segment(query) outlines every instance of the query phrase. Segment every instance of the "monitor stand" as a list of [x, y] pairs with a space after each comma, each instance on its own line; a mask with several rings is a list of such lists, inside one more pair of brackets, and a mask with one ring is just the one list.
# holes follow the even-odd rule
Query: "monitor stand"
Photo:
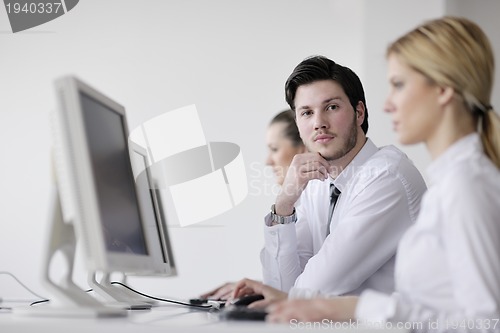
[[[119, 288], [124, 291], [141, 301], [151, 305], [152, 307], [156, 307], [159, 306], [160, 302], [151, 298], [138, 294], [134, 293], [133, 291], [129, 290], [122, 286], [118, 285], [119, 286], [114, 286], [115, 288]], [[127, 282], [128, 275], [124, 274], [122, 281], [118, 281], [120, 282], [124, 285], [128, 285]]]
[[[73, 273], [76, 245], [76, 238], [73, 224], [64, 222], [61, 207], [59, 193], [55, 190], [52, 214], [52, 218], [44, 261], [42, 264], [43, 270], [43, 276], [42, 280], [44, 284], [53, 295], [55, 299], [51, 299], [49, 304], [43, 304], [27, 307], [19, 307], [13, 309], [13, 313], [25, 316], [85, 317], [119, 317], [127, 315], [127, 311], [122, 308], [117, 308], [109, 307], [98, 301], [75, 284], [72, 278]], [[61, 282], [57, 283], [50, 277], [50, 264], [58, 251], [62, 254], [67, 265], [66, 275], [62, 277]]]
[[88, 281], [91, 287], [101, 296], [105, 299], [105, 304], [110, 303], [113, 307], [115, 303], [125, 305], [125, 309], [136, 310], [148, 310], [153, 306], [140, 296], [132, 292], [127, 289], [116, 286], [111, 283], [110, 274], [108, 273], [103, 273], [103, 277], [99, 283], [96, 278], [97, 272], [91, 272], [88, 277]]

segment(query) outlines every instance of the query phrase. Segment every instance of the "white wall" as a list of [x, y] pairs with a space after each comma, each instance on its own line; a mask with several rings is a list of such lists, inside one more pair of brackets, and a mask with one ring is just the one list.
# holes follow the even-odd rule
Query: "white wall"
[[[316, 0], [234, 1], [228, 0], [194, 1], [162, 1], [84, 0], [66, 15], [30, 31], [11, 34], [4, 7], [0, 7], [0, 125], [0, 148], [2, 159], [0, 167], [0, 271], [10, 271], [35, 290], [44, 292], [40, 282], [41, 258], [47, 230], [51, 189], [49, 111], [56, 106], [52, 83], [55, 78], [67, 74], [75, 74], [127, 107], [130, 129], [155, 116], [183, 105], [196, 103], [208, 141], [228, 141], [240, 144], [249, 176], [250, 194], [242, 204], [230, 211], [195, 227], [172, 229], [171, 234], [180, 276], [172, 278], [134, 278], [131, 282], [140, 290], [154, 294], [181, 297], [193, 296], [224, 281], [238, 279], [244, 276], [260, 278], [259, 251], [263, 243], [261, 220], [273, 200], [274, 194], [269, 189], [273, 183], [270, 173], [263, 165], [266, 156], [265, 127], [274, 114], [286, 106], [283, 95], [284, 81], [298, 62], [311, 54], [322, 54], [350, 67], [359, 74], [365, 85], [370, 116], [370, 136], [379, 144], [396, 143], [387, 116], [381, 112], [386, 89], [384, 49], [388, 41], [425, 19], [443, 15], [444, 1], [422, 0], [401, 3], [397, 0]], [[0, 275], [0, 298], [19, 297], [20, 289], [5, 289], [7, 278]], [[417, 148], [408, 148], [417, 165], [423, 169], [428, 161], [426, 155]], [[85, 277], [81, 267], [75, 279], [85, 285]], [[187, 135], [190, 124], [185, 124]]]
[[[386, 84], [386, 67], [385, 54], [387, 45], [403, 33], [410, 30], [423, 21], [446, 15], [464, 16], [473, 20], [481, 26], [490, 39], [496, 55], [498, 65], [500, 50], [500, 26], [496, 13], [500, 12], [500, 1], [494, 0], [480, 0], [476, 1], [462, 0], [422, 1], [409, 1], [389, 0], [373, 1], [365, 0], [364, 4], [365, 16], [365, 27], [363, 37], [364, 50], [362, 80], [364, 84], [369, 111], [370, 127], [369, 134], [379, 145], [394, 144], [407, 153], [426, 178], [425, 170], [430, 160], [424, 145], [404, 146], [398, 144], [396, 135], [393, 131], [389, 116], [382, 113], [388, 85]], [[492, 102], [494, 106], [500, 105], [500, 94], [499, 89], [494, 87], [493, 91]], [[496, 68], [497, 88], [500, 75], [500, 65]]]
[[425, 167], [430, 160], [423, 144], [412, 146], [402, 146], [398, 142], [390, 120], [390, 116], [384, 113], [383, 108], [388, 87], [386, 77], [386, 61], [385, 54], [388, 44], [405, 32], [413, 28], [424, 20], [441, 16], [444, 12], [443, 1], [415, 1], [382, 0], [384, 1], [365, 1], [365, 28], [363, 38], [364, 51], [363, 66], [364, 77], [362, 79], [364, 84], [369, 112], [370, 129], [368, 135], [379, 145], [393, 144], [406, 152], [425, 177]]

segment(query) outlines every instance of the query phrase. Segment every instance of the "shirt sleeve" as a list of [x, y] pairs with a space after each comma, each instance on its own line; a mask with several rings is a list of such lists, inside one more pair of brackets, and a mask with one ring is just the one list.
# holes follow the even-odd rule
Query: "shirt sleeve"
[[389, 295], [371, 290], [366, 290], [361, 295], [358, 302], [355, 315], [358, 322], [369, 327], [400, 327], [409, 329], [413, 332], [452, 332], [456, 333], [461, 332], [500, 332], [500, 321], [498, 314], [490, 313], [483, 313], [467, 314], [464, 310], [450, 311], [440, 311], [427, 306], [397, 293]]
[[263, 282], [277, 289], [288, 292], [294, 284], [296, 279], [301, 273], [306, 262], [313, 255], [312, 244], [312, 239], [305, 214], [300, 203], [297, 204], [296, 211], [298, 219], [296, 223], [271, 226], [271, 219], [269, 213], [265, 218], [264, 235], [265, 245], [260, 254], [263, 272]]
[[[343, 206], [338, 225], [326, 239], [318, 253], [309, 259], [303, 271], [295, 282], [295, 287], [307, 289], [317, 289], [326, 294], [345, 295], [355, 290], [395, 255], [398, 243], [403, 234], [413, 222], [409, 212], [408, 203], [408, 195], [402, 182], [396, 175], [387, 172], [380, 175], [364, 188], [358, 190], [359, 194], [351, 196], [353, 198]], [[393, 280], [387, 282], [383, 282], [390, 285], [393, 291]], [[393, 276], [393, 271], [387, 274], [390, 280]]]

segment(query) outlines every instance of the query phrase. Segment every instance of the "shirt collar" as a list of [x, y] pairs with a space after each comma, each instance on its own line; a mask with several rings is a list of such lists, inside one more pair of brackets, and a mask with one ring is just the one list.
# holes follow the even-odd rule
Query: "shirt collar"
[[370, 138], [367, 138], [365, 143], [362, 148], [349, 164], [342, 171], [336, 178], [335, 180], [330, 179], [334, 186], [342, 192], [351, 179], [355, 176], [359, 168], [360, 167], [375, 154], [378, 150], [377, 146], [372, 142]]
[[453, 165], [462, 160], [467, 159], [474, 153], [479, 151], [483, 151], [481, 140], [478, 133], [474, 132], [458, 140], [445, 150], [438, 158], [431, 162], [427, 169], [427, 173], [432, 184], [438, 182], [438, 180], [443, 178], [449, 171], [450, 165]]

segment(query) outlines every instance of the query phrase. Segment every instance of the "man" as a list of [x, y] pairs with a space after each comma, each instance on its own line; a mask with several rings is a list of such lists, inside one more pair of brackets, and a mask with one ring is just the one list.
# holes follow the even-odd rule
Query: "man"
[[[298, 130], [309, 152], [295, 155], [284, 179], [280, 193], [265, 220], [265, 248], [260, 252], [265, 284], [285, 292], [290, 292], [290, 298], [311, 297], [318, 293], [333, 295], [357, 295], [368, 288], [388, 293], [394, 291], [394, 265], [397, 245], [404, 232], [414, 223], [419, 211], [421, 197], [427, 188], [422, 176], [406, 155], [393, 146], [378, 148], [366, 135], [368, 128], [368, 114], [363, 87], [357, 75], [350, 69], [322, 56], [316, 56], [304, 60], [295, 68], [285, 84], [286, 101], [295, 113]], [[223, 298], [255, 291], [253, 281], [243, 280], [237, 284], [229, 283], [203, 295], [204, 297]]]
[[283, 185], [270, 214], [266, 217], [265, 246], [261, 253], [264, 276], [264, 283], [286, 292], [290, 291], [295, 297], [306, 296], [319, 292], [335, 295], [358, 294], [366, 288], [387, 292], [394, 291], [394, 264], [397, 245], [402, 235], [415, 220], [418, 214], [421, 197], [426, 189], [425, 182], [416, 168], [403, 153], [393, 146], [378, 148], [366, 135], [368, 128], [368, 114], [363, 88], [358, 76], [350, 69], [320, 55], [303, 60], [293, 71], [285, 85], [286, 101], [294, 112], [301, 137], [309, 152], [295, 156], [285, 178]]

